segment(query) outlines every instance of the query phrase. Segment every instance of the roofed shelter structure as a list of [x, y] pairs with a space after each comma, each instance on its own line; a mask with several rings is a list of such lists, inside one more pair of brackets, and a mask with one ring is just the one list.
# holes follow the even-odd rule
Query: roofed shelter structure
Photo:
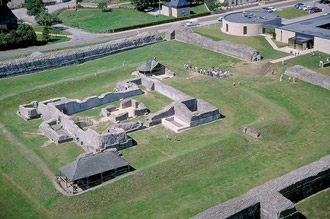
[[276, 40], [284, 43], [288, 43], [290, 47], [301, 50], [308, 49], [312, 49], [330, 54], [330, 14], [328, 14], [301, 21], [278, 27], [275, 30], [276, 36]]
[[180, 17], [189, 16], [190, 14], [190, 7], [189, 3], [185, 0], [172, 0], [167, 4], [162, 6], [162, 14], [166, 15], [167, 16]]
[[164, 74], [165, 72], [165, 66], [154, 60], [148, 60], [136, 68], [137, 71], [139, 71], [139, 73], [147, 75], [155, 75]]
[[84, 156], [79, 157], [74, 161], [63, 166], [59, 168], [59, 171], [65, 175], [66, 178], [60, 177], [62, 186], [68, 191], [75, 193], [81, 190], [100, 184], [105, 181], [109, 180], [130, 171], [130, 164], [124, 159], [119, 156], [116, 150], [110, 150], [95, 154], [88, 154]]
[[8, 1], [6, 0], [0, 0], [0, 29], [10, 30], [17, 29], [17, 18], [8, 7], [7, 5]]

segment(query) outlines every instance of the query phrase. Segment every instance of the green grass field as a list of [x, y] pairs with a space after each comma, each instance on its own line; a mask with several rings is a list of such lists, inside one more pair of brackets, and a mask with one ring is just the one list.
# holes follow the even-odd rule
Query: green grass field
[[[250, 189], [316, 160], [330, 153], [330, 141], [329, 137], [330, 125], [330, 91], [301, 81], [295, 83], [279, 82], [278, 77], [270, 74], [257, 76], [256, 72], [267, 62], [248, 63], [191, 45], [180, 42], [170, 41], [132, 50], [89, 62], [17, 77], [0, 80], [0, 184], [0, 218], [153, 218], [187, 218], [217, 204], [245, 193]], [[15, 114], [19, 105], [34, 100], [39, 101], [63, 96], [82, 99], [91, 95], [99, 95], [114, 89], [116, 82], [132, 77], [131, 72], [140, 64], [154, 56], [163, 64], [176, 73], [175, 77], [164, 82], [192, 96], [205, 100], [218, 107], [223, 119], [187, 130], [177, 135], [180, 141], [165, 141], [166, 133], [173, 137], [174, 133], [159, 125], [152, 128], [128, 134], [139, 144], [123, 151], [123, 156], [137, 170], [120, 177], [101, 187], [77, 196], [67, 197], [58, 192], [51, 182], [53, 175], [58, 173], [59, 167], [75, 159], [83, 150], [72, 142], [59, 145], [51, 144], [45, 147], [40, 147], [49, 139], [39, 133], [40, 119], [25, 122]], [[183, 68], [183, 63], [193, 63], [197, 66], [221, 67], [232, 72], [232, 77], [224, 79], [213, 78], [187, 72]], [[133, 97], [149, 106], [152, 112], [167, 104], [167, 99], [151, 92], [147, 95]], [[259, 129], [262, 133], [262, 138], [257, 140], [244, 135], [241, 131], [242, 126], [249, 126]], [[322, 215], [329, 215], [329, 210], [320, 205], [316, 205], [317, 211]], [[233, 80], [239, 82], [236, 88], [232, 87]], [[97, 115], [97, 110], [92, 110], [88, 114]], [[121, 66], [124, 60], [128, 66]], [[292, 64], [288, 62], [286, 68]]]
[[298, 9], [291, 7], [287, 8], [285, 8], [281, 10], [275, 12], [271, 12], [274, 14], [283, 18], [290, 19], [306, 15], [308, 15], [308, 12], [303, 10]]
[[44, 45], [48, 45], [58, 43], [65, 42], [71, 40], [71, 38], [59, 36], [50, 36], [50, 40], [48, 42], [44, 41], [44, 39], [42, 35], [41, 34], [37, 34], [37, 39], [38, 43]]
[[[154, 16], [147, 13], [142, 12], [132, 9], [127, 9], [123, 8], [121, 9], [114, 9], [110, 12], [103, 12], [99, 9], [79, 9], [76, 11], [67, 10], [60, 14], [60, 18], [63, 22], [65, 24], [73, 27], [77, 27], [91, 32], [104, 32], [107, 30], [112, 30], [112, 29], [125, 27], [153, 22], [155, 22], [159, 20], [158, 16]], [[160, 19], [163, 20], [171, 19], [173, 18], [161, 15]]]
[[214, 24], [206, 26], [200, 27], [194, 27], [193, 29], [194, 31], [212, 39], [216, 41], [222, 40], [226, 40], [231, 41], [242, 44], [245, 44], [254, 48], [256, 48], [265, 59], [276, 59], [282, 57], [287, 56], [287, 54], [282, 52], [276, 51], [274, 51], [272, 47], [269, 44], [264, 37], [260, 36], [254, 36], [250, 37], [246, 36], [245, 37], [229, 35], [225, 33], [223, 33], [220, 29], [222, 25], [221, 23], [217, 23], [219, 24]]

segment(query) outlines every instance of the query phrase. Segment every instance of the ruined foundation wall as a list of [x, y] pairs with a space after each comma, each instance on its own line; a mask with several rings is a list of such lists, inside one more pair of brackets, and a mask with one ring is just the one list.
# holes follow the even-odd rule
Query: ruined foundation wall
[[219, 41], [215, 41], [209, 38], [200, 35], [196, 33], [191, 29], [181, 24], [174, 24], [171, 28], [166, 34], [166, 40], [170, 40], [173, 34], [177, 40], [192, 44], [217, 52], [247, 61], [251, 62], [255, 61], [259, 52], [255, 49], [251, 47], [241, 44], [239, 44], [224, 40]]
[[80, 63], [115, 53], [131, 49], [156, 43], [163, 41], [158, 32], [143, 32], [133, 37], [111, 41], [106, 43], [79, 48], [73, 49], [69, 49], [53, 52], [46, 53], [35, 57], [27, 57], [13, 60], [3, 61], [0, 62], [0, 77], [6, 77], [34, 72], [63, 66], [73, 64]]
[[192, 217], [196, 219], [227, 218], [249, 218], [244, 209], [248, 208], [252, 208], [258, 203], [260, 203], [260, 214], [255, 218], [299, 218], [300, 213], [295, 208], [294, 203], [303, 199], [311, 195], [330, 187], [330, 154], [317, 161], [292, 171], [287, 174], [270, 181], [249, 191], [243, 195], [213, 207]]

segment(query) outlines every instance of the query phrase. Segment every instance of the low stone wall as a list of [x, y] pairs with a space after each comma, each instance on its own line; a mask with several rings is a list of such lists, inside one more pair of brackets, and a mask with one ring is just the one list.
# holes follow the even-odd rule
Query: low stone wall
[[30, 73], [53, 68], [57, 68], [62, 66], [85, 62], [91, 60], [109, 55], [123, 51], [140, 47], [164, 41], [157, 32], [144, 32], [129, 38], [116, 40], [105, 43], [73, 49], [69, 49], [53, 52], [46, 53], [35, 57], [26, 57], [18, 59], [5, 61], [0, 61], [0, 78], [12, 76], [22, 74]]
[[181, 24], [173, 25], [167, 33], [165, 39], [168, 40], [176, 39], [187, 43], [192, 44], [217, 52], [237, 58], [246, 61], [252, 62], [257, 61], [257, 57], [259, 53], [256, 49], [242, 44], [239, 44], [224, 40], [219, 41], [215, 41], [209, 38], [200, 35], [196, 33], [191, 29]]
[[330, 187], [330, 154], [317, 161], [292, 171], [287, 174], [268, 182], [249, 191], [243, 195], [208, 209], [193, 217], [194, 219], [237, 218], [305, 218], [295, 208], [295, 203], [311, 195]]
[[109, 126], [106, 130], [103, 131], [103, 133], [109, 132], [111, 130], [116, 128], [120, 128], [126, 131], [126, 133], [127, 133], [142, 129], [144, 128], [143, 123], [140, 121], [136, 121], [138, 122], [134, 122], [122, 123]]
[[124, 112], [117, 115], [113, 114], [111, 114], [109, 118], [111, 119], [109, 120], [116, 123], [117, 122], [119, 122], [125, 120], [129, 119], [128, 118], [128, 112]]
[[286, 69], [285, 74], [291, 76], [291, 77], [295, 77], [310, 83], [320, 86], [329, 90], [330, 88], [330, 76], [325, 75], [311, 70], [303, 66], [299, 65], [295, 65]]

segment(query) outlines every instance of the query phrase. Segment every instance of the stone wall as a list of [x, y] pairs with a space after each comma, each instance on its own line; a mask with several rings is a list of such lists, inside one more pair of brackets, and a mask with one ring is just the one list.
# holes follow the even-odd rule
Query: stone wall
[[109, 126], [105, 131], [104, 129], [103, 133], [105, 132], [109, 132], [109, 130], [116, 128], [121, 128], [126, 131], [126, 133], [134, 131], [141, 129], [145, 128], [144, 127], [142, 122], [140, 121], [136, 121], [138, 122], [132, 122], [116, 124]]
[[215, 41], [209, 38], [200, 35], [196, 33], [191, 29], [181, 24], [174, 24], [166, 34], [166, 40], [177, 39], [177, 40], [192, 44], [217, 52], [247, 61], [251, 62], [256, 61], [259, 52], [255, 49], [251, 47], [241, 44], [239, 44], [224, 40], [220, 41]]
[[270, 181], [249, 191], [243, 195], [208, 209], [193, 217], [194, 219], [233, 218], [304, 218], [304, 216], [296, 210], [294, 202], [295, 203], [311, 195], [330, 187], [330, 154], [317, 161], [292, 171], [287, 174]]
[[330, 88], [330, 76], [329, 76], [316, 72], [305, 67], [300, 65], [294, 65], [296, 66], [289, 67], [285, 72], [285, 74], [291, 76], [291, 77], [295, 77], [310, 83], [320, 86], [329, 90]]
[[0, 61], [0, 77], [7, 77], [22, 74], [30, 73], [53, 68], [79, 63], [81, 63], [98, 58], [123, 51], [156, 43], [163, 41], [158, 32], [143, 32], [133, 37], [111, 41], [106, 43], [79, 48], [73, 49], [69, 49], [58, 51], [46, 53], [35, 57], [26, 57], [13, 60], [4, 61]]

